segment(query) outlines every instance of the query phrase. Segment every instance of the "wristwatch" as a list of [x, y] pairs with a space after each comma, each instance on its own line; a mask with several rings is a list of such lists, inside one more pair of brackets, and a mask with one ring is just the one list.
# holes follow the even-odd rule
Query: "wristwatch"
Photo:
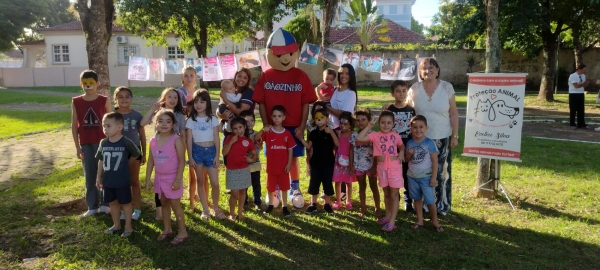
[[459, 135], [452, 135], [452, 138], [456, 138], [458, 140], [459, 139]]

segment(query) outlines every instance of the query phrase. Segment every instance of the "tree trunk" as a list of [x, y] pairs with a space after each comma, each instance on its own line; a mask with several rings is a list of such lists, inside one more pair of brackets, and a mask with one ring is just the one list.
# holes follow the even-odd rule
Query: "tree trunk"
[[[486, 10], [487, 31], [486, 36], [486, 52], [485, 56], [486, 60], [486, 73], [499, 73], [501, 65], [501, 49], [498, 34], [498, 14], [499, 0], [485, 0]], [[485, 185], [483, 185], [491, 179], [495, 179], [494, 173], [495, 171], [491, 164], [494, 164], [494, 160], [483, 158], [478, 158], [477, 164], [478, 168], [477, 172], [476, 187], [480, 187], [476, 192], [476, 196], [479, 197], [492, 198], [497, 195], [497, 190], [494, 182], [490, 182]], [[498, 175], [501, 173], [498, 170]]]
[[263, 24], [262, 29], [264, 34], [263, 38], [266, 45], [266, 42], [272, 33], [274, 29], [273, 30], [273, 26], [274, 26], [272, 21], [268, 21]]
[[114, 5], [112, 0], [91, 0], [91, 5], [88, 9], [87, 0], [77, 0], [77, 9], [85, 35], [87, 56], [89, 69], [93, 70], [99, 75], [99, 80], [98, 93], [110, 97], [110, 83], [108, 63], [108, 46], [112, 33], [112, 25], [114, 18]]
[[555, 73], [556, 58], [557, 42], [555, 38], [550, 39], [543, 39], [543, 58], [544, 56], [543, 73], [540, 88], [537, 100], [544, 100], [550, 102], [554, 101], [554, 96], [553, 98], [556, 72]]
[[329, 45], [329, 34], [331, 25], [335, 15], [335, 13], [339, 3], [339, 0], [323, 0], [323, 4], [321, 24], [320, 25], [322, 36], [321, 42], [321, 46], [324, 47]]
[[572, 36], [574, 49], [575, 59], [575, 67], [580, 66], [578, 65], [583, 64], [583, 50], [581, 42], [581, 30], [578, 25], [574, 25], [572, 28]]

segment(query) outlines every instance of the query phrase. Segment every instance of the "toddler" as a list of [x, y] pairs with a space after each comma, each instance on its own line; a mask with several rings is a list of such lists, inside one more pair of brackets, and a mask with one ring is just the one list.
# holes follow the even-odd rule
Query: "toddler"
[[[221, 91], [226, 93], [227, 100], [235, 104], [238, 109], [242, 105], [239, 103], [241, 98], [241, 93], [237, 93], [231, 80], [223, 80], [221, 83]], [[227, 106], [222, 99], [218, 106], [218, 113], [221, 114], [228, 110]], [[221, 120], [222, 129], [228, 132], [232, 132], [226, 120]], [[231, 114], [230, 117], [234, 117]]]
[[316, 87], [316, 91], [318, 98], [319, 101], [329, 102], [331, 98], [333, 95], [335, 89], [334, 88], [333, 82], [334, 82], [337, 75], [336, 71], [330, 68], [329, 68], [323, 71], [323, 81], [320, 85]]

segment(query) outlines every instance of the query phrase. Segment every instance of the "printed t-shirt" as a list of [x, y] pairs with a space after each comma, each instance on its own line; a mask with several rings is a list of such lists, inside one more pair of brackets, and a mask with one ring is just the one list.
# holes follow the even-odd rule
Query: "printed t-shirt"
[[131, 140], [136, 146], [140, 146], [141, 144], [139, 133], [140, 123], [143, 117], [139, 112], [133, 110], [127, 114], [122, 114], [124, 119], [124, 124], [122, 134]]
[[137, 146], [135, 146], [131, 140], [124, 136], [116, 142], [112, 142], [107, 138], [103, 139], [100, 143], [98, 150], [96, 154], [96, 159], [102, 160], [103, 171], [103, 186], [110, 188], [117, 188], [130, 185], [129, 158], [127, 157], [139, 157], [141, 154]]
[[102, 123], [102, 119], [106, 111], [106, 105], [107, 97], [103, 95], [99, 95], [95, 100], [89, 101], [84, 100], [82, 96], [73, 97], [72, 102], [77, 115], [77, 127], [79, 143], [80, 145], [87, 144], [96, 144], [106, 137], [103, 132]]
[[373, 143], [373, 156], [398, 156], [398, 146], [403, 145], [401, 138], [397, 133], [393, 132], [384, 133], [380, 132], [375, 132], [367, 134]]
[[214, 140], [214, 127], [219, 126], [219, 121], [215, 116], [211, 116], [210, 120], [207, 121], [208, 117], [196, 117], [195, 122], [192, 117], [188, 118], [187, 122], [185, 127], [192, 130], [193, 142], [208, 142]]
[[[353, 132], [350, 138], [350, 142], [354, 147], [353, 151], [354, 155], [354, 165], [356, 170], [363, 172], [370, 170], [373, 165], [373, 146], [372, 142], [357, 141], [358, 132]], [[368, 134], [373, 133], [370, 130]]]
[[388, 109], [390, 111], [394, 114], [394, 126], [392, 130], [400, 135], [402, 139], [404, 144], [412, 138], [410, 127], [410, 121], [412, 117], [416, 115], [415, 110], [411, 106], [407, 105], [403, 108], [399, 108], [391, 104]]
[[[286, 117], [283, 122], [283, 126], [292, 126], [296, 127], [302, 125], [302, 105], [315, 102], [317, 98], [309, 78], [305, 72], [297, 68], [293, 67], [288, 71], [282, 71], [270, 69], [264, 72], [259, 78], [256, 84], [252, 100], [257, 103], [264, 104], [266, 108], [267, 113], [270, 114], [272, 109], [275, 105], [282, 105], [286, 110]], [[268, 120], [271, 125], [274, 124], [269, 116]]]
[[431, 176], [432, 170], [431, 154], [439, 152], [434, 141], [426, 137], [423, 141], [419, 142], [415, 142], [414, 139], [409, 140], [406, 146], [408, 150], [409, 149], [413, 149], [414, 153], [412, 157], [408, 162], [408, 171], [407, 175], [416, 178], [422, 178], [427, 176]]
[[293, 149], [296, 145], [294, 138], [290, 131], [285, 129], [282, 131], [277, 132], [271, 126], [271, 130], [268, 132], [263, 132], [261, 138], [266, 145], [267, 149], [267, 173], [270, 174], [276, 175], [285, 173], [285, 168], [288, 162], [288, 149]]
[[324, 82], [320, 84], [326, 86], [326, 88], [323, 88], [319, 89], [320, 94], [324, 97], [332, 98], [334, 91], [334, 85], [330, 83], [326, 83]]
[[309, 133], [308, 139], [312, 142], [312, 146], [313, 152], [311, 156], [310, 163], [310, 167], [321, 168], [333, 168], [335, 161], [335, 157], [333, 152], [335, 145], [331, 134], [327, 133], [323, 130], [317, 128]]
[[[238, 139], [231, 147], [229, 153], [225, 156], [227, 156], [227, 163], [226, 165], [227, 169], [239, 169], [246, 168], [250, 165], [246, 161], [246, 156], [249, 151], [254, 151], [255, 149], [254, 143], [247, 137], [238, 137]], [[234, 135], [230, 135], [225, 138], [224, 145], [228, 144], [230, 142]]]

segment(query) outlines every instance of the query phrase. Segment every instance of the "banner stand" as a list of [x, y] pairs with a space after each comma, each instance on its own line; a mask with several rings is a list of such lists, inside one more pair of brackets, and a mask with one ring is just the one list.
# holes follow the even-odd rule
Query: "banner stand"
[[483, 186], [485, 186], [493, 181], [495, 186], [499, 187], [500, 192], [503, 194], [509, 203], [513, 210], [516, 210], [507, 192], [499, 178], [499, 160], [497, 159], [493, 159], [494, 163], [495, 170], [494, 175], [495, 173], [494, 178], [488, 180], [488, 181], [477, 187], [476, 187], [461, 197], [461, 200], [468, 195], [474, 192], [475, 191], [480, 190], [495, 191], [495, 190], [483, 188]]

